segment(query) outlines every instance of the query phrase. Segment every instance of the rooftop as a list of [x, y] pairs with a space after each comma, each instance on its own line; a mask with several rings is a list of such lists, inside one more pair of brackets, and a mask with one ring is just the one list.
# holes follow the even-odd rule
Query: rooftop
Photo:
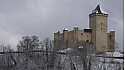
[[98, 6], [95, 8], [96, 9], [91, 12], [93, 13], [104, 14], [109, 14], [103, 10], [100, 5], [96, 5]]

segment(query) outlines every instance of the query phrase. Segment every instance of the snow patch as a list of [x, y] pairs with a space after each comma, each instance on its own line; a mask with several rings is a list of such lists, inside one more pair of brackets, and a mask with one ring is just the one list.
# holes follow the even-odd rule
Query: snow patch
[[66, 49], [57, 51], [59, 52], [63, 52], [64, 53], [73, 51], [73, 49], [72, 48], [68, 48]]
[[83, 48], [83, 46], [79, 46], [78, 48]]
[[73, 26], [76, 28], [78, 28], [78, 26]]
[[87, 29], [91, 29], [89, 28], [84, 28]]
[[119, 57], [123, 57], [124, 55], [119, 52], [106, 52], [107, 57], [108, 56]]
[[65, 26], [65, 29], [63, 30], [68, 30]]
[[116, 31], [114, 30], [109, 30], [112, 31]]
[[68, 30], [66, 27], [64, 30]]
[[107, 14], [109, 14], [103, 10], [101, 6], [100, 5], [100, 9], [102, 13]]

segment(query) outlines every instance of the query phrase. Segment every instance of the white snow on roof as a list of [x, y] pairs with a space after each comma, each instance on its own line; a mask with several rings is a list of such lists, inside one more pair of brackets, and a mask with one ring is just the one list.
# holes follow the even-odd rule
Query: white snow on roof
[[76, 28], [79, 26], [74, 26]]
[[83, 48], [83, 46], [79, 46], [78, 48]]
[[116, 31], [114, 30], [109, 30], [112, 31]]
[[96, 11], [93, 11], [97, 13], [98, 13], [97, 9]]
[[69, 30], [67, 28], [63, 30]]
[[84, 28], [87, 29], [91, 29], [89, 28]]
[[100, 9], [102, 13], [107, 14], [109, 14], [103, 10], [101, 6], [100, 5]]
[[95, 10], [92, 11], [92, 13], [99, 13], [108, 14], [108, 13], [104, 11], [100, 5], [98, 5]]
[[65, 26], [65, 29], [63, 30], [68, 30]]

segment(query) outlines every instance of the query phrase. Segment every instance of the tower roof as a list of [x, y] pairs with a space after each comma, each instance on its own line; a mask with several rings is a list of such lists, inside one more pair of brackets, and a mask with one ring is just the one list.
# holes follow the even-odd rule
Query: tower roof
[[97, 5], [97, 8], [96, 6], [95, 11], [94, 9], [92, 13], [96, 13], [100, 14], [104, 13], [102, 14], [109, 14], [103, 10], [100, 5]]

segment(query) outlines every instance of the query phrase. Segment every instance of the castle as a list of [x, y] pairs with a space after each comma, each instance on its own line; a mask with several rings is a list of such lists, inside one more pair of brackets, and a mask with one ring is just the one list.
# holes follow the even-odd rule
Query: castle
[[62, 44], [64, 49], [65, 48], [71, 47], [75, 49], [77, 49], [80, 45], [80, 43], [85, 42], [87, 42], [93, 44], [93, 46], [95, 46], [97, 52], [101, 52], [104, 51], [105, 48], [105, 51], [114, 51], [115, 49], [114, 50], [115, 37], [115, 33], [114, 29], [113, 31], [110, 31], [110, 33], [107, 33], [107, 23], [108, 13], [107, 13], [102, 9], [100, 5], [96, 5], [98, 6], [94, 9], [96, 10], [93, 10], [91, 14], [89, 14], [89, 28], [82, 30], [81, 30], [76, 26], [75, 25], [74, 30], [70, 31], [67, 31], [69, 30], [65, 28], [63, 31], [63, 33], [60, 33], [59, 31], [56, 33], [54, 33], [54, 43], [55, 47], [58, 47], [59, 48]]

